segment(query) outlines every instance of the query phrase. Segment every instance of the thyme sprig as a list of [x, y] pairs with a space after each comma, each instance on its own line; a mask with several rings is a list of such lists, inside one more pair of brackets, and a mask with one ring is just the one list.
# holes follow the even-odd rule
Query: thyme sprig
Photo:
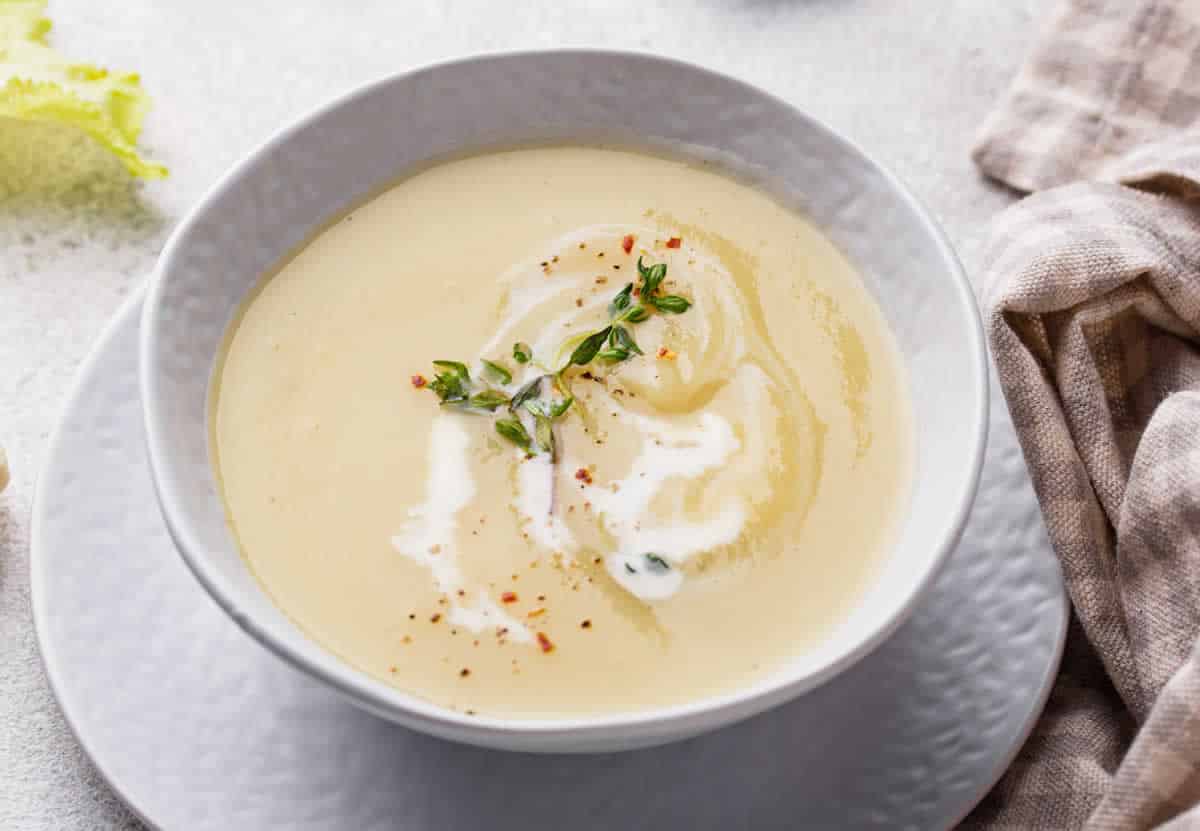
[[[692, 302], [682, 296], [660, 293], [667, 273], [666, 262], [647, 266], [640, 256], [637, 263], [638, 281], [626, 284], [607, 305], [609, 322], [601, 329], [576, 335], [563, 342], [558, 349], [559, 363], [566, 354], [568, 358], [557, 371], [540, 375], [525, 383], [510, 397], [502, 390], [486, 385], [481, 388], [472, 378], [468, 366], [458, 361], [436, 360], [432, 362], [439, 371], [428, 385], [438, 397], [442, 406], [455, 406], [470, 411], [493, 413], [503, 406], [507, 406], [507, 415], [496, 420], [494, 426], [497, 434], [528, 453], [547, 452], [555, 462], [558, 456], [553, 424], [568, 412], [575, 400], [566, 373], [573, 367], [585, 367], [597, 360], [610, 366], [644, 354], [629, 327], [648, 319], [654, 311], [667, 314], [682, 314], [690, 308]], [[502, 362], [480, 359], [484, 377], [504, 387], [512, 383], [512, 373]], [[512, 359], [522, 366], [534, 362], [533, 350], [526, 342], [515, 342], [512, 348]], [[533, 419], [534, 430], [532, 438], [521, 418], [522, 411]], [[547, 387], [548, 397], [543, 397], [543, 387]]]

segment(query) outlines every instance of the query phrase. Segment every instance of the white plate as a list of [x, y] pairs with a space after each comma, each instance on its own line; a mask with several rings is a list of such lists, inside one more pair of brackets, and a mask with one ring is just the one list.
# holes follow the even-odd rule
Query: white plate
[[[48, 675], [67, 719], [90, 757], [118, 793], [147, 821], [168, 829], [507, 829], [812, 828], [940, 828], [963, 817], [1000, 775], [1040, 713], [1057, 667], [1066, 627], [1067, 608], [1057, 565], [1043, 545], [961, 546], [912, 618], [888, 642], [853, 668], [789, 705], [707, 736], [651, 750], [596, 756], [533, 756], [482, 750], [431, 739], [371, 717], [278, 660], [240, 631], [201, 589], [174, 550], [159, 515], [146, 466], [136, 371], [139, 295], [125, 305], [85, 364], [49, 451], [35, 503], [31, 566], [35, 620]], [[1002, 539], [1006, 519], [984, 488], [976, 505]]]

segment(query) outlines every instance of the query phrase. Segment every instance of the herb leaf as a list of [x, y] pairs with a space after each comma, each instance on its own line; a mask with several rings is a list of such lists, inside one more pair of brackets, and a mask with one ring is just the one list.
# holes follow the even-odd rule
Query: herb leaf
[[628, 573], [637, 574], [637, 569], [627, 562], [623, 564], [625, 569]]
[[619, 348], [608, 348], [597, 352], [596, 359], [614, 363], [623, 361], [629, 358], [630, 354], [627, 350]]
[[639, 303], [632, 306], [622, 314], [619, 320], [634, 323], [638, 323], [644, 321], [649, 317], [649, 313], [644, 306]]
[[520, 364], [526, 364], [532, 359], [533, 353], [532, 349], [527, 343], [521, 342], [517, 342], [513, 344], [512, 354], [515, 361]]
[[470, 382], [470, 375], [467, 366], [461, 362], [441, 360], [433, 360], [433, 365], [457, 375], [465, 382]]
[[517, 419], [500, 419], [495, 422], [496, 432], [501, 436], [519, 447], [523, 449], [528, 450], [530, 446], [530, 438], [524, 426]]
[[573, 395], [559, 401], [548, 403], [540, 399], [529, 400], [524, 403], [525, 409], [536, 417], [556, 419], [562, 416], [570, 407], [574, 400]]
[[638, 271], [643, 281], [641, 295], [647, 298], [652, 297], [654, 293], [665, 278], [667, 271], [667, 267], [665, 263], [660, 263], [653, 266], [647, 267], [643, 265], [641, 256], [637, 264]]
[[633, 283], [628, 283], [614, 298], [610, 303], [608, 307], [608, 313], [610, 318], [614, 318], [630, 305], [633, 286]]
[[575, 400], [573, 395], [570, 395], [565, 398], [557, 402], [550, 407], [549, 414], [550, 418], [558, 418], [565, 414]]
[[434, 391], [442, 404], [461, 402], [467, 399], [467, 389], [461, 376], [453, 372], [438, 373], [428, 386]]
[[512, 380], [512, 375], [503, 365], [485, 359], [481, 359], [481, 363], [484, 367], [486, 372], [503, 384], [509, 384]]
[[535, 435], [537, 443], [541, 449], [550, 454], [552, 462], [557, 460], [557, 456], [553, 426], [551, 419], [545, 416], [539, 415], [535, 417]]
[[678, 314], [685, 312], [690, 308], [691, 304], [686, 298], [675, 295], [667, 295], [667, 296], [651, 298], [651, 302], [659, 311], [667, 313]]
[[470, 397], [468, 401], [470, 406], [493, 411], [500, 406], [505, 405], [509, 401], [508, 397], [498, 390], [491, 389], [487, 389]]
[[649, 565], [649, 570], [653, 573], [661, 573], [671, 570], [670, 564], [659, 555], [652, 553], [647, 553], [644, 556]]
[[537, 396], [540, 390], [540, 386], [542, 381], [545, 376], [537, 376], [531, 381], [521, 387], [513, 397], [510, 403], [510, 409], [514, 411], [517, 409], [529, 399]]
[[569, 360], [568, 365], [576, 364], [582, 366], [591, 362], [603, 346], [613, 327], [609, 326], [587, 337], [576, 347]]
[[636, 343], [628, 329], [622, 326], [614, 326], [612, 335], [609, 342], [611, 346], [625, 350], [640, 355], [645, 354]]

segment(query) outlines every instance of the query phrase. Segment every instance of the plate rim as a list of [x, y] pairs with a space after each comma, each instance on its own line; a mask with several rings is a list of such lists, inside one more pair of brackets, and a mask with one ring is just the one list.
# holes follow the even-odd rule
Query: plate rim
[[[31, 511], [29, 556], [32, 617], [40, 659], [51, 691], [68, 728], [101, 779], [135, 817], [149, 828], [161, 827], [142, 806], [134, 792], [111, 774], [85, 732], [81, 730], [75, 713], [70, 704], [71, 698], [48, 633], [45, 598], [46, 584], [45, 570], [48, 557], [44, 552], [43, 527], [47, 521], [43, 512], [49, 498], [46, 472], [59, 456], [66, 425], [79, 407], [84, 388], [113, 340], [126, 325], [140, 326], [140, 309], [146, 294], [145, 281], [134, 288], [103, 328], [77, 371], [62, 405], [46, 449], [35, 487]], [[988, 779], [979, 781], [961, 813], [948, 821], [944, 828], [954, 828], [973, 811], [1000, 780], [1029, 738], [1041, 717], [1054, 687], [1066, 643], [1071, 607], [1063, 582], [1059, 576], [1056, 595], [1061, 603], [1051, 658], [1044, 667], [1038, 694], [1032, 701], [1028, 714], [1003, 757], [997, 763]], [[862, 659], [869, 662], [871, 654]]]

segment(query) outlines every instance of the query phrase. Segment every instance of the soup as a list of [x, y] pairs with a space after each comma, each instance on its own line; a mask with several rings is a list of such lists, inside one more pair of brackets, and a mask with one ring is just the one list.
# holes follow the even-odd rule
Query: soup
[[592, 147], [543, 147], [491, 153], [440, 163], [402, 181], [329, 226], [262, 283], [232, 325], [213, 395], [212, 442], [230, 527], [253, 572], [273, 601], [315, 641], [367, 674], [458, 712], [531, 718], [624, 712], [680, 704], [763, 679], [827, 636], [858, 602], [887, 551], [908, 502], [913, 437], [900, 357], [882, 316], [850, 265], [814, 228], [767, 196], [704, 165]]

